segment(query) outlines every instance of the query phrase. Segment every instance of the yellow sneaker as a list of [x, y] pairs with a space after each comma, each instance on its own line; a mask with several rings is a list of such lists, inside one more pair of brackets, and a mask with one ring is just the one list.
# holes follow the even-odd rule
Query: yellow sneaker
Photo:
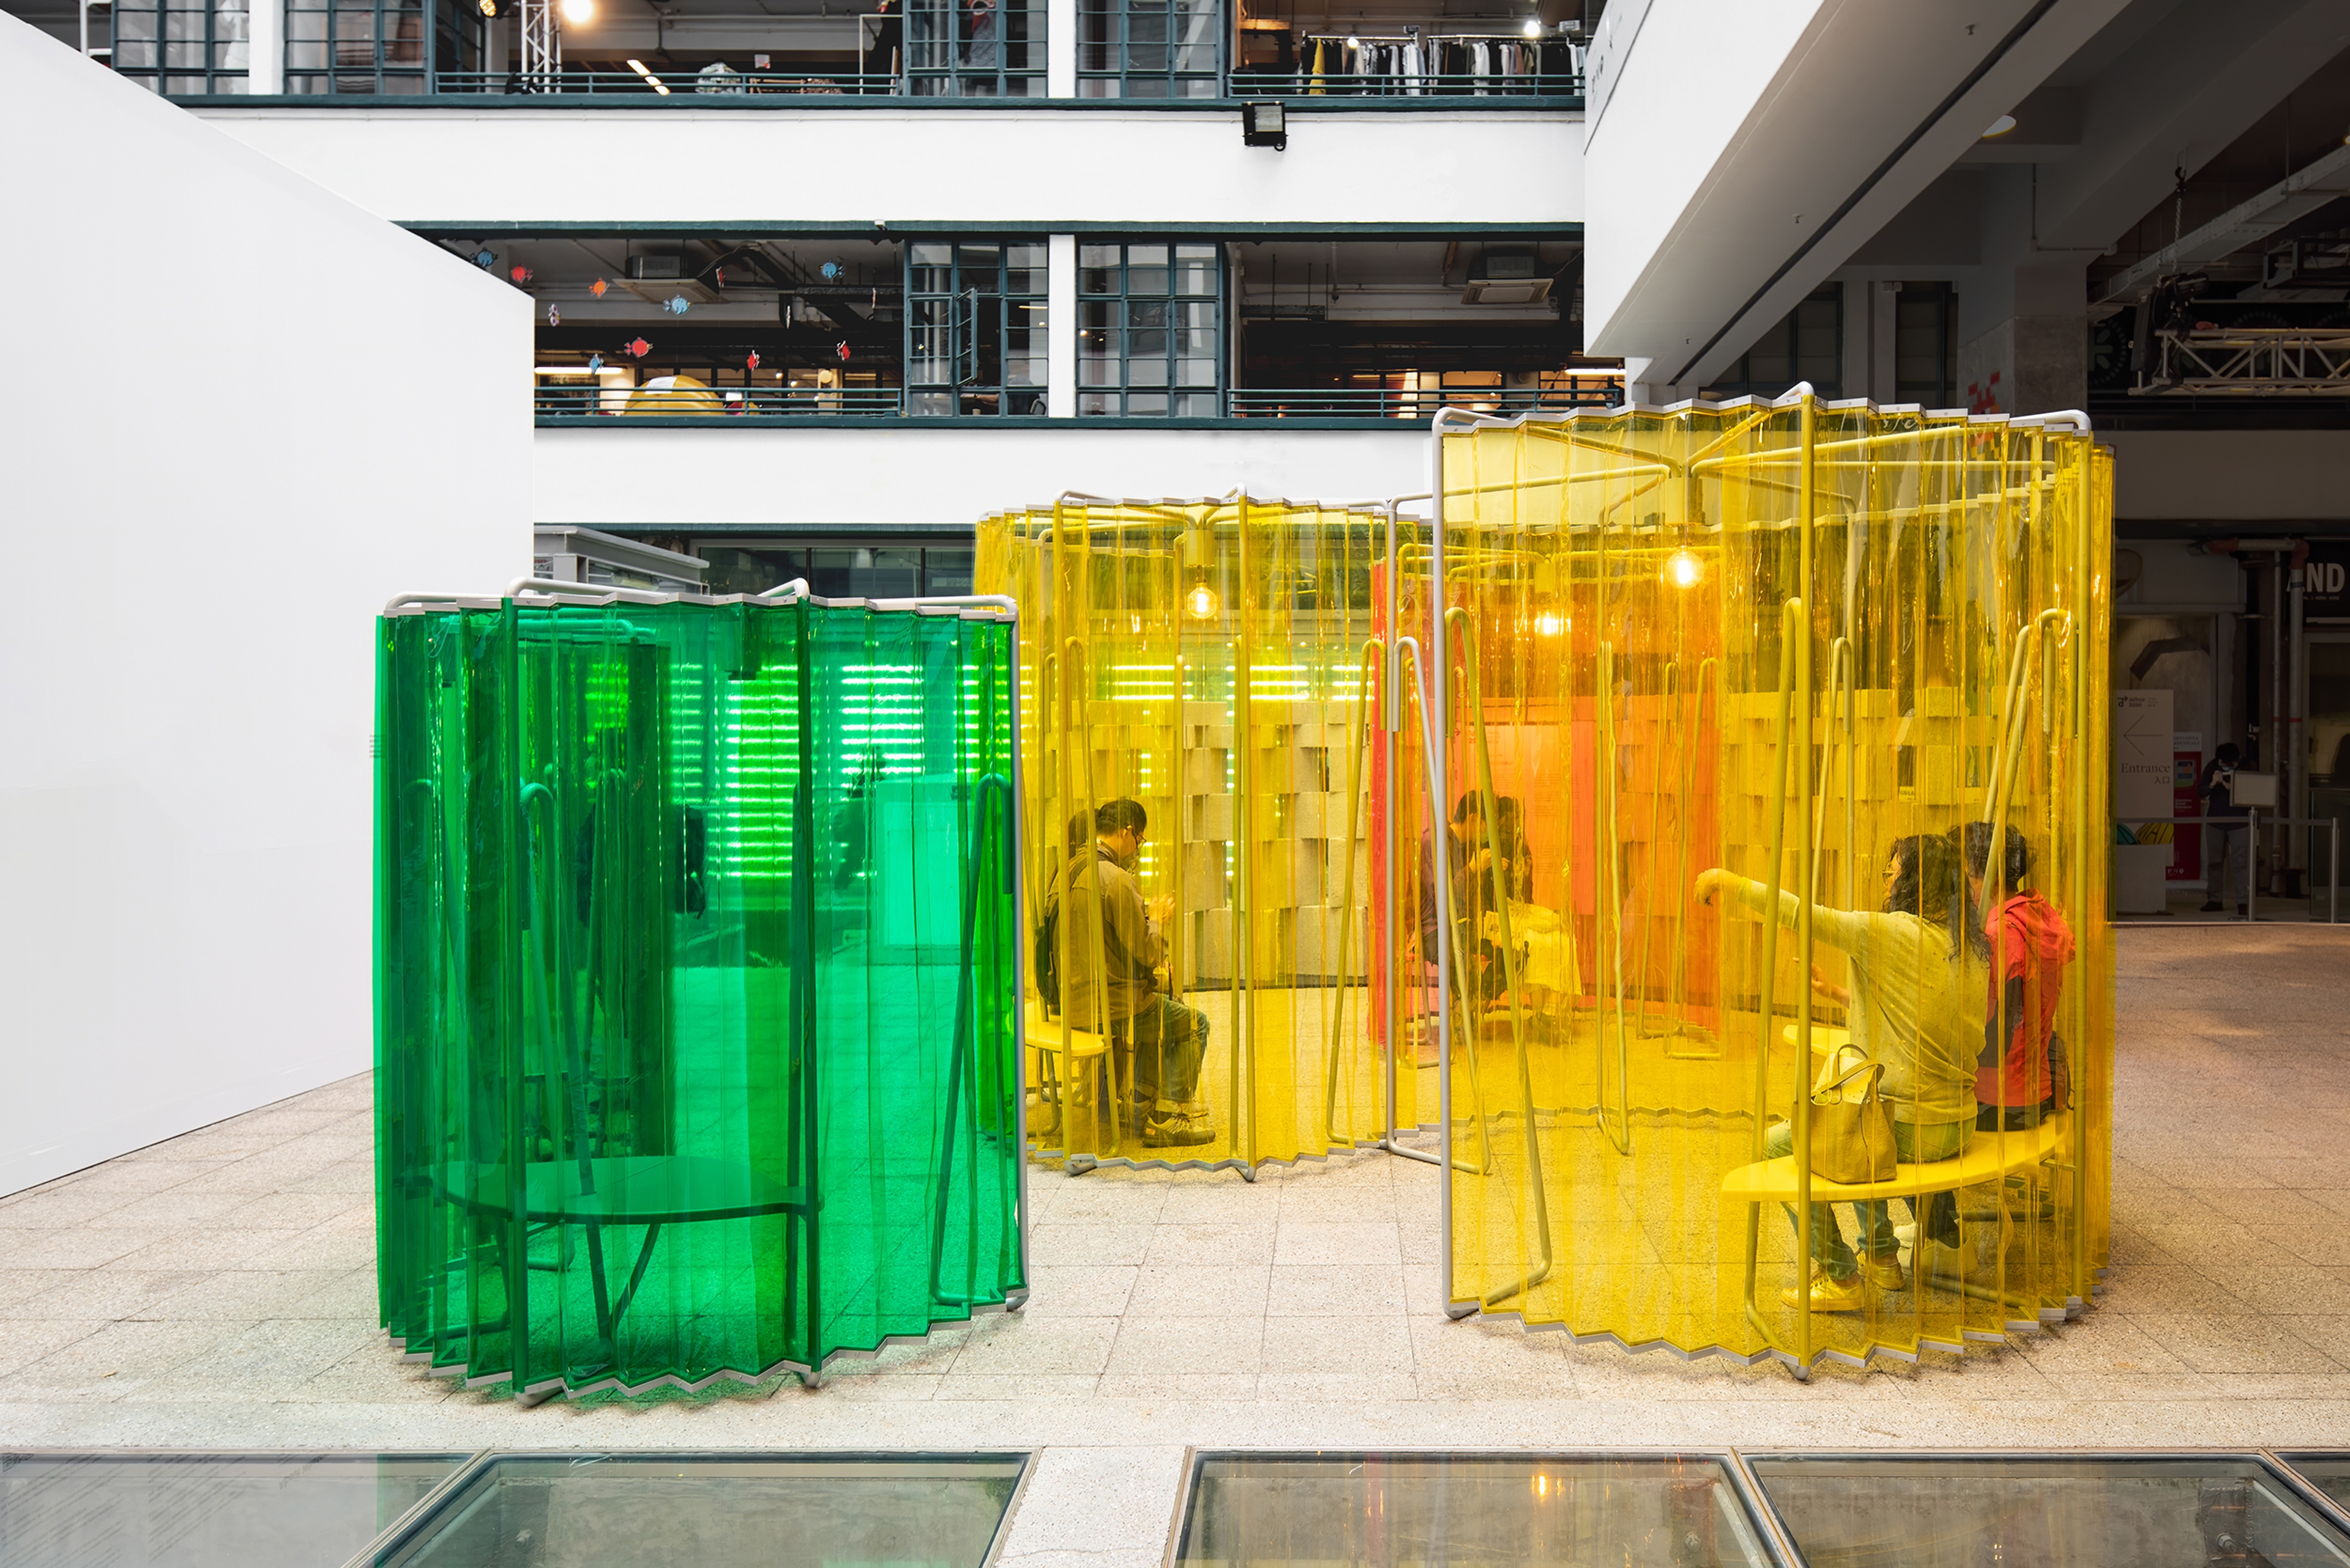
[[[1838, 1313], [1861, 1311], [1866, 1304], [1867, 1282], [1858, 1272], [1849, 1279], [1838, 1281], [1815, 1269], [1810, 1288], [1811, 1307], [1815, 1311]], [[1797, 1292], [1792, 1287], [1781, 1291], [1783, 1303], [1792, 1309], [1801, 1305]]]
[[1871, 1284], [1887, 1291], [1900, 1291], [1907, 1283], [1898, 1251], [1882, 1254], [1867, 1253], [1863, 1260], [1862, 1272]]

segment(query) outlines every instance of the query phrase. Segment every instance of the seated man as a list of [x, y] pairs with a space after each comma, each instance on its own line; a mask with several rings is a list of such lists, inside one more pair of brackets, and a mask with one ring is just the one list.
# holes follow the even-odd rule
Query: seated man
[[[1208, 1116], [1191, 1109], [1210, 1032], [1205, 1015], [1159, 992], [1156, 969], [1165, 959], [1165, 942], [1155, 922], [1168, 914], [1172, 901], [1163, 898], [1146, 905], [1132, 870], [1147, 836], [1147, 814], [1138, 802], [1122, 798], [1104, 803], [1094, 815], [1094, 842], [1075, 854], [1046, 896], [1045, 920], [1055, 920], [1060, 911], [1098, 909], [1097, 928], [1077, 918], [1067, 924], [1068, 961], [1062, 968], [1063, 1015], [1075, 1028], [1119, 1035], [1132, 1053], [1133, 1121], [1146, 1147], [1192, 1147], [1211, 1142], [1215, 1135]], [[1091, 929], [1099, 932], [1098, 967], [1087, 947]]]

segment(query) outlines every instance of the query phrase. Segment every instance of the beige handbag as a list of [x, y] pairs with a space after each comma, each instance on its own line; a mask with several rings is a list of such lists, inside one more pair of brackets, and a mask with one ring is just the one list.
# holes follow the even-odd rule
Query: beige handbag
[[1812, 1169], [1814, 1175], [1844, 1185], [1888, 1180], [1895, 1175], [1897, 1160], [1891, 1109], [1877, 1093], [1882, 1064], [1864, 1060], [1814, 1088], [1810, 1125]]

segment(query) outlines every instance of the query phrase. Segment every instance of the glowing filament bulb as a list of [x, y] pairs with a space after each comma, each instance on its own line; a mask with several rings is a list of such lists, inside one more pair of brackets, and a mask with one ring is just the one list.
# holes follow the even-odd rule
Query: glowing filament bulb
[[1675, 551], [1666, 564], [1666, 578], [1676, 587], [1686, 588], [1694, 587], [1701, 580], [1703, 568], [1698, 557], [1687, 550]]
[[1203, 579], [1194, 583], [1184, 597], [1185, 612], [1194, 619], [1206, 620], [1214, 618], [1220, 611], [1221, 600], [1215, 590]]
[[1545, 637], [1557, 637], [1565, 630], [1566, 623], [1560, 615], [1546, 612], [1537, 617], [1536, 628], [1540, 635]]

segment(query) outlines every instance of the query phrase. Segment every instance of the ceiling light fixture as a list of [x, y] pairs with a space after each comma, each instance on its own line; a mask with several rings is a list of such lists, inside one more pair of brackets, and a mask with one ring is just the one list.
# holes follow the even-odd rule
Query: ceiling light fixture
[[1523, 35], [1529, 38], [1538, 38], [1542, 36], [1544, 29], [1540, 17], [1529, 17], [1523, 25]]
[[560, 10], [564, 21], [575, 25], [584, 25], [594, 19], [596, 10], [594, 0], [562, 0]]

